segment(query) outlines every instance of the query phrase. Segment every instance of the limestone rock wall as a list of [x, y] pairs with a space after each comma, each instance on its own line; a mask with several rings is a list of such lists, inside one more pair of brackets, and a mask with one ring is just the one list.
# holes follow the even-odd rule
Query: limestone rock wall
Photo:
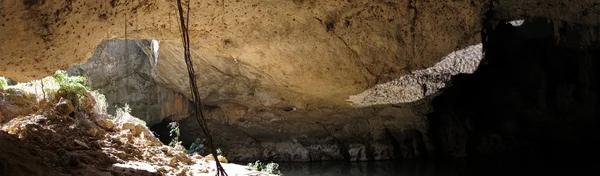
[[114, 115], [116, 108], [124, 107], [127, 103], [131, 109], [131, 114], [145, 121], [148, 126], [160, 122], [163, 118], [182, 119], [188, 116], [188, 106], [189, 100], [184, 95], [157, 83], [152, 75], [152, 63], [155, 59], [155, 55], [151, 52], [153, 50], [151, 41], [147, 40], [115, 40], [102, 42], [96, 49], [94, 54], [87, 64], [69, 66], [68, 73], [74, 75], [81, 75], [87, 77], [87, 85], [105, 95], [108, 105], [108, 112]]
[[[325, 102], [343, 104], [346, 98], [378, 83], [384, 83], [414, 70], [423, 69], [434, 65], [445, 55], [459, 48], [475, 44], [479, 41], [479, 26], [482, 4], [475, 1], [449, 1], [441, 3], [436, 1], [374, 1], [368, 0], [346, 1], [286, 0], [267, 1], [261, 0], [242, 1], [192, 1], [190, 26], [192, 49], [204, 58], [219, 65], [235, 61], [260, 72], [266, 76], [258, 79], [264, 87], [271, 87], [268, 92], [293, 101], [300, 107], [308, 104], [305, 99], [321, 99]], [[75, 1], [37, 0], [27, 1], [8, 0], [0, 2], [0, 33], [9, 35], [0, 35], [0, 66], [0, 74], [18, 81], [23, 81], [51, 74], [58, 68], [66, 69], [70, 64], [83, 63], [91, 57], [93, 49], [103, 40], [132, 38], [153, 39], [172, 43], [174, 47], [179, 47], [180, 37], [174, 1], [160, 0], [127, 1], [123, 0], [103, 1]], [[167, 84], [182, 87], [188, 86], [184, 81], [168, 82], [179, 78], [165, 78], [170, 75], [162, 75]], [[293, 99], [282, 94], [297, 93], [303, 97]], [[195, 57], [195, 62], [202, 63], [201, 57]]]
[[[207, 112], [209, 118], [208, 125], [214, 137], [215, 143], [227, 156], [230, 161], [252, 161], [258, 159], [265, 161], [316, 161], [339, 160], [355, 161], [382, 160], [406, 158], [426, 158], [434, 152], [428, 136], [426, 115], [431, 109], [428, 100], [395, 106], [383, 106], [363, 108], [322, 108], [318, 111], [294, 110], [288, 112], [284, 109], [248, 107], [243, 105], [235, 105], [229, 104], [210, 107]], [[180, 121], [181, 139], [184, 145], [188, 145], [196, 139], [205, 138], [194, 118], [187, 118]]]
[[[550, 21], [588, 25], [598, 24], [598, 8], [595, 0], [571, 1], [549, 0], [436, 1], [413, 0], [407, 1], [358, 0], [349, 1], [285, 0], [253, 0], [237, 1], [192, 1], [190, 17], [191, 45], [202, 95], [210, 109], [212, 127], [216, 129], [215, 135], [223, 136], [218, 142], [238, 160], [251, 155], [302, 161], [343, 158], [348, 160], [385, 159], [391, 156], [408, 157], [421, 156], [432, 148], [427, 142], [428, 130], [424, 117], [431, 105], [386, 105], [358, 108], [352, 108], [345, 100], [379, 84], [389, 82], [418, 70], [426, 70], [440, 61], [450, 52], [488, 40], [481, 37], [482, 27], [502, 21], [487, 20], [482, 24], [483, 14], [494, 19], [514, 19], [544, 17]], [[180, 34], [174, 0], [109, 1], [2, 0], [0, 7], [0, 74], [20, 82], [52, 74], [57, 69], [66, 69], [69, 65], [86, 63], [93, 55], [94, 48], [103, 41], [114, 39], [157, 39], [159, 48], [137, 50], [130, 58], [141, 59], [143, 54], [155, 56], [147, 62], [116, 64], [110, 59], [89, 62], [107, 62], [103, 70], [111, 70], [121, 76], [111, 77], [89, 67], [90, 74], [113, 83], [104, 90], [114, 98], [115, 105], [130, 102], [138, 107], [150, 107], [148, 113], [135, 110], [133, 114], [151, 122], [161, 120], [152, 118], [146, 114], [160, 114], [164, 116], [185, 116], [185, 97], [189, 91], [180, 45]], [[186, 137], [192, 140], [199, 135], [188, 117], [182, 127], [190, 129]], [[140, 98], [137, 94], [154, 96], [150, 99]], [[173, 91], [162, 91], [158, 84]], [[91, 82], [101, 88], [105, 83]], [[555, 32], [563, 36], [574, 34]], [[588, 34], [598, 36], [591, 29]], [[182, 103], [156, 103], [157, 101]], [[381, 102], [368, 102], [373, 106]], [[104, 53], [110, 57], [111, 50]], [[122, 88], [113, 85], [127, 86]]]

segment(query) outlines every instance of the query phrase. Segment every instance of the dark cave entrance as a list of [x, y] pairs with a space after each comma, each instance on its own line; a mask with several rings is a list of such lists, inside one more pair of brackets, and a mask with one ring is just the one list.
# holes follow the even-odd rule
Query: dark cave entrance
[[521, 166], [536, 164], [551, 164], [555, 166], [586, 166], [588, 159], [600, 157], [600, 136], [596, 135], [600, 132], [598, 117], [599, 102], [598, 85], [600, 81], [599, 69], [600, 63], [597, 59], [600, 55], [600, 27], [573, 24], [545, 19], [529, 19], [521, 26], [513, 26], [505, 20], [491, 21], [484, 23], [484, 59], [475, 74], [454, 76], [452, 82], [453, 86], [446, 89], [443, 94], [435, 98], [432, 103], [434, 111], [429, 115], [431, 136], [435, 150], [435, 155], [444, 158], [464, 157], [485, 163]]
[[169, 125], [170, 124], [176, 121], [174, 121], [169, 118], [164, 118], [160, 123], [156, 124], [155, 124], [148, 128], [154, 133], [154, 134], [163, 144], [167, 145], [172, 141], [174, 137], [172, 135], [171, 137], [170, 131], [171, 129]]

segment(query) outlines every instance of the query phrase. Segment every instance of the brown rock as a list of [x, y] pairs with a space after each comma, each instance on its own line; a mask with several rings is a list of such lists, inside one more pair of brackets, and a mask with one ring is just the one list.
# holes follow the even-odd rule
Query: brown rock
[[87, 92], [84, 96], [82, 104], [83, 110], [85, 110], [87, 112], [92, 112], [92, 108], [93, 110], [95, 103], [96, 105], [96, 101], [93, 95], [89, 92]]
[[203, 158], [207, 161], [215, 161], [215, 159], [212, 154], [210, 154], [206, 156]]
[[192, 158], [197, 159], [202, 159], [204, 158], [200, 155], [196, 154], [192, 156]]
[[75, 108], [70, 100], [65, 98], [61, 98], [58, 103], [54, 108], [57, 113], [62, 116], [68, 115], [69, 114], [73, 112], [74, 112]]
[[34, 104], [34, 100], [29, 94], [21, 92], [22, 91], [12, 89], [8, 89], [6, 93], [0, 93], [0, 112], [4, 118], [4, 121], [8, 121], [11, 119], [20, 115], [26, 115], [34, 113], [37, 109], [36, 105]]
[[146, 126], [138, 124], [138, 125], [135, 126], [133, 134], [135, 136], [140, 136], [142, 133], [151, 134], [151, 133]]
[[14, 90], [14, 92], [12, 94], [11, 102], [16, 105], [22, 106], [27, 105], [33, 104], [33, 102], [30, 95], [19, 90]]
[[101, 135], [105, 132], [104, 131], [99, 129], [100, 128], [95, 127], [91, 127], [88, 133], [89, 133], [90, 136], [96, 137]]
[[221, 155], [220, 155], [216, 158], [218, 158], [219, 162], [224, 163], [228, 163], [228, 160], [226, 159], [227, 158]]
[[96, 122], [98, 125], [107, 130], [108, 130], [112, 129], [115, 125], [111, 120], [105, 119], [97, 119]]
[[131, 134], [135, 134], [136, 132], [136, 125], [135, 125], [131, 123], [122, 123], [120, 129], [123, 130], [130, 130], [131, 132]]

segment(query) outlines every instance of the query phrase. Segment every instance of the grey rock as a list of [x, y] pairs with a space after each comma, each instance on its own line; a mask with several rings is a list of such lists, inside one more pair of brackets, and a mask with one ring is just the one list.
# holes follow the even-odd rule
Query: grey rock
[[175, 119], [181, 119], [188, 116], [188, 99], [181, 94], [173, 91], [165, 86], [159, 85], [151, 75], [152, 63], [157, 58], [151, 53], [145, 51], [152, 51], [152, 46], [151, 41], [145, 40], [115, 40], [102, 42], [95, 51], [93, 55], [86, 64], [72, 66], [68, 69], [68, 73], [72, 75], [82, 75], [87, 77], [87, 85], [105, 95], [108, 106], [107, 110], [110, 114], [114, 114], [117, 108], [122, 107], [128, 104], [131, 109], [131, 114], [143, 120], [149, 125], [160, 122], [163, 118], [167, 117]]

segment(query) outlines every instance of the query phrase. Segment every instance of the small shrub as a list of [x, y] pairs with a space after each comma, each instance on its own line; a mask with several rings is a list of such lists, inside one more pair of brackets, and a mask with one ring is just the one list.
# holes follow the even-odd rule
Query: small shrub
[[258, 160], [253, 163], [248, 163], [247, 167], [249, 168], [247, 169], [261, 171], [265, 168], [265, 165], [261, 162], [259, 161], [261, 160]]
[[190, 146], [188, 150], [187, 151], [188, 154], [198, 153], [203, 149], [204, 145], [204, 143], [205, 139], [203, 139], [197, 138]]
[[181, 140], [180, 142], [178, 139], [180, 135], [179, 124], [176, 122], [172, 122], [170, 123], [169, 123], [168, 127], [171, 129], [170, 132], [169, 131], [171, 137], [174, 137], [168, 145], [174, 147], [181, 144]]
[[58, 96], [67, 98], [69, 99], [80, 108], [80, 104], [85, 96], [85, 95], [89, 90], [84, 84], [86, 80], [85, 77], [79, 76], [67, 76], [66, 72], [62, 70], [57, 70], [53, 76], [54, 79], [59, 86], [60, 87], [57, 92]]
[[0, 75], [0, 90], [4, 90], [8, 85], [8, 82], [6, 78], [5, 77], [1, 77]]
[[272, 162], [267, 164], [260, 162], [260, 160], [257, 160], [257, 161], [253, 163], [249, 163], [247, 167], [249, 168], [247, 169], [253, 170], [270, 173], [271, 174], [280, 174], [282, 173], [278, 170], [279, 164], [275, 163]]
[[268, 163], [265, 167], [264, 171], [271, 174], [280, 174], [280, 171], [278, 170], [279, 164], [271, 162], [272, 163]]

